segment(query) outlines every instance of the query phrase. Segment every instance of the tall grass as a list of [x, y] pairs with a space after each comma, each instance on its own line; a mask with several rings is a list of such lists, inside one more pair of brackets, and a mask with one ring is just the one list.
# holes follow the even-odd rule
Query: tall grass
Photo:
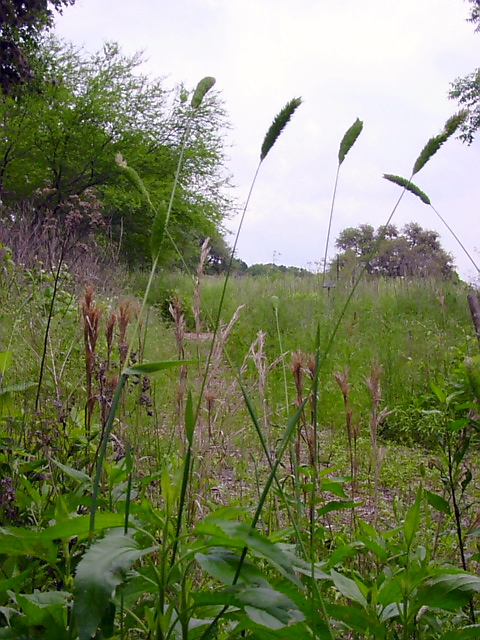
[[[466, 545], [475, 546], [464, 534], [465, 521], [474, 526], [466, 496], [475, 470], [467, 455], [477, 434], [476, 368], [463, 365], [463, 357], [476, 349], [461, 285], [422, 280], [367, 280], [363, 269], [353, 281], [340, 279], [328, 297], [318, 290], [318, 278], [235, 278], [202, 278], [200, 266], [195, 278], [157, 276], [159, 255], [167, 239], [171, 204], [152, 203], [139, 174], [119, 160], [152, 210], [152, 268], [144, 283], [142, 303], [136, 307], [123, 300], [117, 309], [101, 309], [88, 288], [83, 303], [83, 354], [79, 346], [80, 329], [68, 335], [52, 304], [46, 321], [56, 402], [28, 429], [26, 412], [14, 416], [7, 401], [15, 390], [0, 381], [2, 437], [8, 445], [0, 460], [4, 473], [0, 515], [18, 526], [0, 531], [3, 576], [0, 580], [3, 637], [27, 637], [33, 627], [44, 637], [88, 638], [101, 637], [179, 639], [288, 637], [292, 632], [308, 638], [425, 638], [473, 637], [475, 617], [472, 595], [480, 590], [480, 579], [467, 573]], [[446, 517], [444, 557], [451, 561], [459, 544], [462, 572], [442, 566], [418, 538], [425, 511], [432, 509]], [[388, 438], [432, 446], [440, 428], [448, 458], [421, 469], [419, 452], [388, 445]], [[264, 138], [252, 189], [262, 164], [301, 101], [296, 98], [280, 111]], [[413, 167], [416, 174], [455, 130], [452, 122], [424, 149]], [[56, 356], [67, 342], [73, 382], [63, 386]], [[362, 128], [357, 122], [340, 145], [339, 167]], [[191, 101], [192, 114], [214, 79], [201, 81]], [[78, 387], [78, 361], [84, 356], [85, 394]], [[185, 331], [185, 314], [192, 301], [193, 332]], [[6, 376], [15, 360], [3, 355], [2, 373]], [[30, 436], [22, 441], [11, 436], [23, 430]], [[170, 305], [173, 324], [168, 325], [165, 302]], [[446, 478], [443, 496], [434, 487]], [[456, 528], [456, 543], [447, 528], [453, 522]], [[83, 408], [74, 406], [77, 396], [83, 397]], [[470, 619], [461, 616], [464, 606], [469, 607]], [[118, 335], [118, 353], [114, 352], [114, 332]], [[416, 487], [420, 478], [429, 488]], [[423, 538], [435, 537], [430, 528]]]

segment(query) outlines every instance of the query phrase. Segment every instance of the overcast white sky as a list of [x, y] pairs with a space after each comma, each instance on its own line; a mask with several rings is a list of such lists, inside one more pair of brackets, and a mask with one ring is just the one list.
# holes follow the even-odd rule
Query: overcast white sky
[[[231, 121], [229, 163], [238, 202], [243, 203], [258, 161], [262, 140], [275, 114], [292, 98], [301, 96], [304, 101], [263, 165], [246, 218], [237, 253], [246, 263], [269, 262], [313, 268], [323, 258], [340, 138], [357, 117], [364, 121], [364, 131], [342, 166], [332, 229], [333, 240], [342, 228], [367, 223], [377, 226], [385, 222], [401, 190], [381, 177], [387, 172], [410, 178], [413, 163], [429, 137], [438, 134], [447, 118], [459, 109], [446, 97], [451, 81], [480, 67], [480, 36], [467, 21], [469, 6], [464, 0], [208, 0], [78, 0], [57, 21], [57, 34], [90, 51], [98, 50], [106, 40], [116, 40], [127, 54], [143, 50], [148, 60], [142, 70], [154, 76], [167, 76], [167, 86], [182, 82], [193, 88], [204, 75], [215, 76]], [[480, 197], [480, 138], [469, 147], [452, 138], [414, 179], [480, 264], [480, 231], [478, 220]], [[400, 226], [414, 220], [426, 228], [439, 230], [444, 246], [452, 252], [463, 278], [475, 275], [470, 263], [430, 208], [408, 193], [392, 221]], [[232, 217], [227, 226], [235, 230], [238, 218]]]

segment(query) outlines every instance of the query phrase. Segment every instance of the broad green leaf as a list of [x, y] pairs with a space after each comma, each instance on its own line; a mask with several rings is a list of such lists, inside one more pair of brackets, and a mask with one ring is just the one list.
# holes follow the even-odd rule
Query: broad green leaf
[[[10, 366], [12, 358], [12, 352], [10, 351], [6, 351], [4, 352], [0, 352], [0, 376], [2, 376], [5, 372]], [[0, 378], [0, 383], [1, 381], [1, 377]]]
[[355, 581], [341, 574], [334, 570], [332, 570], [331, 575], [335, 586], [342, 595], [349, 599], [359, 603], [365, 608], [367, 607], [367, 601], [364, 595]]
[[108, 609], [116, 589], [126, 577], [127, 572], [135, 562], [144, 555], [155, 550], [155, 548], [141, 549], [130, 534], [124, 534], [123, 530], [115, 530], [108, 533], [106, 537], [92, 545], [84, 555], [77, 567], [74, 586], [74, 613], [80, 640], [89, 640], [97, 630]]
[[[291, 561], [293, 567], [296, 572], [309, 577], [312, 577], [312, 563], [297, 556], [293, 551], [295, 545], [290, 545], [278, 543], [278, 545]], [[326, 563], [313, 564], [313, 578], [319, 580], [331, 580], [331, 575], [322, 570], [326, 567]]]
[[438, 495], [432, 492], [427, 490], [425, 493], [428, 502], [432, 507], [438, 511], [446, 514], [451, 516], [451, 511], [450, 506], [447, 500], [441, 496]]
[[480, 638], [480, 624], [476, 624], [454, 629], [441, 636], [440, 640], [466, 640], [470, 639], [477, 640]]
[[[38, 539], [42, 541], [50, 541], [59, 539], [66, 540], [76, 537], [83, 536], [89, 534], [90, 528], [90, 516], [86, 515], [73, 517], [69, 520], [54, 525], [36, 534]], [[124, 522], [124, 515], [117, 513], [101, 513], [96, 515], [95, 524], [95, 531], [100, 531], [104, 529], [114, 528], [122, 526]]]
[[246, 547], [254, 554], [267, 560], [271, 564], [283, 575], [289, 580], [301, 588], [302, 584], [297, 577], [291, 560], [282, 550], [279, 545], [273, 543], [267, 538], [246, 524], [241, 522], [229, 520], [209, 520], [198, 523], [196, 529], [196, 533], [201, 535], [212, 536], [211, 542], [212, 546], [224, 546], [238, 548]]
[[248, 617], [256, 623], [271, 629], [277, 630], [285, 626], [290, 625], [304, 620], [304, 616], [298, 609], [292, 600], [274, 589], [263, 587], [244, 587], [236, 591], [235, 596], [238, 603], [242, 605]]
[[[352, 630], [362, 634], [373, 633], [378, 626], [370, 617], [367, 612], [361, 609], [351, 606], [326, 603], [326, 610], [330, 617], [337, 621], [346, 625]], [[375, 634], [374, 638], [379, 638], [383, 636]]]
[[362, 520], [358, 520], [357, 523], [360, 528], [363, 532], [364, 534], [373, 539], [378, 539], [378, 534], [374, 527], [366, 522]]
[[344, 482], [345, 482], [343, 478], [337, 479], [323, 478], [321, 481], [321, 490], [324, 491], [329, 492], [339, 497], [345, 499], [349, 499], [345, 491], [343, 486]]
[[369, 538], [365, 536], [359, 536], [358, 540], [363, 543], [366, 549], [367, 549], [377, 556], [382, 562], [386, 562], [388, 558], [388, 553], [383, 545], [382, 547], [383, 541], [379, 538], [375, 539]]
[[52, 458], [52, 462], [65, 473], [65, 474], [81, 483], [82, 484], [91, 485], [92, 481], [89, 475], [81, 471], [74, 469], [63, 464], [53, 459]]
[[330, 501], [318, 510], [318, 515], [321, 516], [334, 511], [338, 511], [343, 510], [349, 508], [354, 508], [360, 504], [353, 501]]
[[0, 579], [0, 593], [5, 593], [10, 590], [11, 591], [15, 591], [19, 590], [29, 577], [32, 572], [38, 568], [38, 563], [34, 562], [30, 562], [28, 568], [16, 575], [12, 577], [4, 579]]
[[461, 418], [451, 422], [448, 424], [448, 428], [450, 432], [455, 432], [463, 429], [469, 425], [470, 422], [471, 421], [465, 418]]
[[380, 621], [383, 622], [399, 616], [401, 610], [398, 602], [393, 602], [384, 607], [379, 617]]
[[440, 404], [445, 404], [447, 400], [447, 395], [444, 390], [440, 387], [436, 383], [431, 381], [430, 383], [430, 387], [433, 392], [437, 397], [440, 402]]
[[32, 594], [16, 594], [17, 604], [23, 611], [26, 615], [30, 626], [49, 626], [49, 619], [53, 619], [57, 625], [61, 627], [65, 625], [66, 611], [66, 606], [70, 597], [70, 593], [61, 591], [52, 591], [42, 592], [36, 591]]
[[[195, 559], [203, 570], [226, 586], [232, 585], [237, 571], [240, 559], [238, 555], [227, 549], [215, 547], [204, 553], [196, 553]], [[238, 580], [238, 583], [254, 584], [268, 587], [269, 583], [261, 571], [254, 565], [247, 560], [244, 560]]]
[[[328, 564], [330, 567], [334, 567], [341, 563], [346, 559], [355, 556], [358, 552], [359, 544], [351, 543], [353, 544], [341, 545], [331, 553], [328, 558]], [[363, 544], [360, 545], [363, 547]]]
[[36, 532], [20, 528], [0, 529], [0, 554], [15, 556], [29, 556], [43, 560], [51, 564], [55, 562], [57, 551], [54, 545], [49, 540], [40, 540]]
[[403, 531], [407, 547], [410, 547], [412, 543], [419, 526], [420, 520], [420, 514], [422, 495], [423, 491], [421, 485], [417, 492], [415, 502], [408, 511], [403, 526]]
[[394, 574], [389, 574], [382, 583], [378, 591], [377, 598], [378, 603], [386, 607], [394, 603], [399, 603], [403, 600], [402, 583], [404, 573], [402, 570], [400, 573]]
[[417, 598], [418, 608], [425, 605], [453, 612], [464, 606], [470, 600], [474, 593], [480, 592], [480, 577], [474, 575], [463, 573], [455, 573], [442, 575], [426, 581], [419, 590], [417, 594]]
[[[52, 542], [59, 539], [66, 540], [88, 534], [90, 521], [89, 516], [77, 516], [39, 531], [20, 527], [16, 528], [12, 527], [0, 529], [0, 554], [13, 555], [25, 555], [44, 560], [50, 563], [54, 563], [57, 552]], [[122, 525], [124, 521], [122, 514], [103, 513], [97, 516], [95, 530], [99, 531], [107, 528], [118, 527]]]
[[197, 364], [197, 361], [189, 360], [183, 361], [165, 361], [153, 363], [141, 363], [130, 366], [124, 370], [124, 374], [129, 375], [145, 375], [184, 365]]

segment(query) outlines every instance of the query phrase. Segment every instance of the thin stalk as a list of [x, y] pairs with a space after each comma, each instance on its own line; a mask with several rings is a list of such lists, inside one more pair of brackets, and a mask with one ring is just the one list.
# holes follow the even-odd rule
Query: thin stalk
[[478, 273], [480, 273], [480, 270], [473, 258], [459, 238], [450, 226], [437, 210], [436, 210], [431, 203], [430, 206], [452, 235], [455, 239], [466, 255]]
[[260, 160], [256, 169], [247, 197], [236, 234], [233, 246], [230, 255], [229, 263], [227, 269], [224, 282], [221, 293], [214, 325], [214, 330], [206, 362], [205, 373], [203, 377], [194, 418], [196, 424], [201, 408], [201, 404], [207, 381], [207, 373], [210, 367], [211, 362], [219, 329], [221, 316], [226, 293], [227, 286], [230, 276], [236, 249], [246, 213], [262, 162], [264, 160]]
[[[448, 468], [450, 489], [454, 513], [456, 530], [461, 560], [462, 567], [465, 572], [467, 572], [467, 566], [461, 518], [460, 509], [458, 503], [456, 491], [456, 483], [453, 470], [454, 465], [453, 460], [453, 456], [451, 448], [451, 438], [449, 434], [448, 443]], [[476, 623], [476, 617], [472, 598], [469, 603], [470, 618], [473, 625]]]
[[124, 386], [128, 378], [128, 374], [122, 373], [120, 377], [116, 388], [102, 440], [99, 451], [94, 482], [92, 497], [92, 501], [90, 513], [90, 522], [89, 531], [92, 536], [95, 526], [95, 518], [97, 507], [101, 475], [107, 448], [108, 440], [113, 427], [116, 411], [120, 402], [121, 397]]
[[50, 333], [50, 329], [53, 316], [54, 307], [58, 290], [61, 270], [65, 254], [65, 244], [63, 244], [54, 279], [54, 284], [51, 301], [49, 309], [44, 337], [43, 349], [39, 377], [35, 402], [35, 411], [38, 411], [40, 399], [41, 390], [43, 379], [48, 346], [48, 342]]
[[340, 163], [338, 163], [337, 170], [335, 180], [334, 187], [331, 204], [327, 234], [323, 263], [322, 286], [325, 286], [325, 281], [327, 261], [328, 250], [334, 209], [335, 204], [337, 187], [338, 183], [340, 167]]
[[355, 281], [349, 294], [343, 306], [325, 347], [319, 366], [322, 367], [326, 360], [332, 346], [348, 307], [359, 284], [364, 275], [370, 260], [375, 254], [380, 244], [384, 238], [384, 234], [394, 215], [405, 193], [406, 189], [404, 189], [401, 193], [388, 218], [383, 228], [385, 231], [379, 235], [374, 244], [373, 248]]

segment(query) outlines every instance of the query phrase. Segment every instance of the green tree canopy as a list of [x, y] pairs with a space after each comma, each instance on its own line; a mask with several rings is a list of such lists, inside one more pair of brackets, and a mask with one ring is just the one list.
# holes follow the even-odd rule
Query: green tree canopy
[[[468, 109], [469, 115], [461, 127], [462, 131], [461, 138], [469, 144], [473, 141], [476, 133], [480, 127], [480, 68], [477, 69], [466, 76], [458, 78], [451, 84], [451, 88], [449, 92], [449, 97], [456, 100], [462, 107]], [[469, 21], [476, 25], [474, 30], [480, 33], [480, 0], [467, 0], [471, 4]]]
[[[138, 171], [156, 202], [169, 199], [189, 109], [188, 92], [183, 86], [168, 91], [161, 79], [151, 79], [138, 71], [142, 60], [141, 55], [125, 56], [116, 43], [106, 44], [102, 50], [91, 55], [51, 37], [42, 42], [37, 54], [36, 73], [41, 82], [39, 91], [25, 93], [20, 96], [0, 95], [0, 195], [4, 204], [3, 214], [27, 202], [34, 204], [38, 216], [46, 209], [61, 217], [63, 203], [92, 189], [103, 204], [104, 216], [114, 238], [122, 242], [122, 250], [130, 261], [148, 259], [151, 211], [116, 164], [115, 157], [119, 151], [128, 163]], [[188, 255], [188, 248], [196, 244], [200, 247], [202, 237], [217, 234], [230, 205], [224, 187], [229, 184], [224, 168], [224, 133], [227, 126], [226, 115], [218, 92], [210, 91], [190, 124], [182, 171], [173, 209], [170, 230], [174, 240]]]
[[53, 13], [52, 8], [60, 12], [64, 6], [75, 4], [75, 0], [0, 0], [0, 90], [6, 93], [11, 93], [23, 85], [32, 81], [35, 76], [30, 58], [31, 50], [38, 43], [38, 39], [42, 30], [53, 25]]
[[335, 244], [337, 248], [341, 250], [334, 262], [342, 269], [348, 269], [365, 267], [368, 274], [389, 277], [419, 276], [424, 277], [450, 277], [455, 273], [451, 256], [442, 248], [439, 239], [439, 235], [436, 231], [426, 230], [416, 223], [412, 222], [404, 226], [400, 232], [395, 225], [382, 226], [375, 230], [371, 225], [365, 224], [343, 230], [338, 237]]

